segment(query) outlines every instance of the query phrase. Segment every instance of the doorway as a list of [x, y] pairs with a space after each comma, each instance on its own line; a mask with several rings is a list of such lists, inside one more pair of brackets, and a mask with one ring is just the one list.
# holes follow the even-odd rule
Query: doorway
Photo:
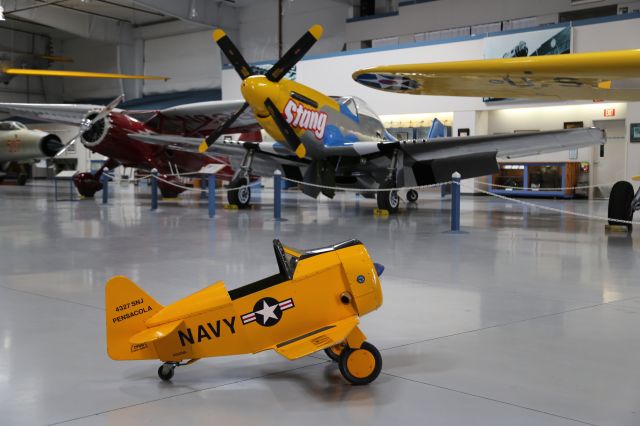
[[605, 186], [594, 188], [593, 194], [594, 198], [608, 198], [613, 183], [625, 179], [626, 173], [626, 123], [624, 119], [618, 119], [616, 120], [593, 120], [593, 126], [606, 130], [606, 143], [604, 147], [598, 146], [594, 147], [593, 176], [593, 185], [606, 184]]

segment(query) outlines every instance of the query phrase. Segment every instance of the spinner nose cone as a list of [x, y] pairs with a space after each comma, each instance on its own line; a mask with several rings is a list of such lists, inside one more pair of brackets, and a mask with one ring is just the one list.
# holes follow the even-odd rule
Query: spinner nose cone
[[254, 111], [260, 116], [267, 116], [268, 112], [264, 104], [267, 97], [276, 104], [280, 92], [278, 83], [271, 82], [264, 76], [261, 75], [257, 76], [251, 76], [242, 81], [241, 92], [246, 101], [250, 104]]
[[379, 263], [374, 263], [374, 265], [377, 275], [380, 276], [382, 275], [385, 268], [384, 265], [383, 265]]

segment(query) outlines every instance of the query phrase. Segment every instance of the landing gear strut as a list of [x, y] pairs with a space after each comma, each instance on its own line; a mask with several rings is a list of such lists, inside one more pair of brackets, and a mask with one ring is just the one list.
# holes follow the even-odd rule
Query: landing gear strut
[[388, 173], [386, 179], [379, 187], [380, 191], [377, 192], [377, 200], [378, 208], [382, 210], [387, 210], [390, 214], [397, 213], [400, 201], [400, 198], [396, 190], [391, 190], [396, 187], [396, 174], [398, 158], [398, 152], [396, 149], [392, 156], [388, 169]]
[[254, 155], [254, 150], [247, 150], [243, 158], [240, 168], [236, 173], [228, 186], [229, 190], [227, 193], [228, 204], [235, 205], [242, 209], [250, 207], [251, 195], [251, 190], [248, 186], [250, 182], [249, 176]]

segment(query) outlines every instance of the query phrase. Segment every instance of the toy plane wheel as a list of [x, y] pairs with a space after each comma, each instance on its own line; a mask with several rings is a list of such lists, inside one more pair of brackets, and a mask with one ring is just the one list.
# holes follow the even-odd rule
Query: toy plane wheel
[[339, 344], [335, 345], [325, 349], [324, 351], [325, 353], [331, 360], [335, 362], [339, 362], [340, 356], [342, 352], [346, 346], [343, 342]]
[[382, 359], [380, 353], [375, 346], [365, 341], [360, 348], [356, 349], [345, 347], [340, 356], [339, 363], [340, 372], [347, 381], [354, 385], [363, 385], [368, 384], [377, 378], [380, 373], [382, 365]]
[[413, 203], [417, 201], [419, 196], [418, 192], [416, 190], [412, 189], [407, 192], [406, 197], [407, 201]]
[[158, 376], [164, 381], [170, 381], [174, 375], [175, 365], [171, 363], [165, 363], [159, 367], [158, 372]]

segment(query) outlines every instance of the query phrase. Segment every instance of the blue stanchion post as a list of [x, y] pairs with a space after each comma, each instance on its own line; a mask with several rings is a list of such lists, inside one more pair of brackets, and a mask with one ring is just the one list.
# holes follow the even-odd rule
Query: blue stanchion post
[[207, 198], [207, 195], [204, 191], [206, 185], [205, 184], [205, 179], [208, 179], [207, 175], [201, 175], [200, 180], [200, 189], [202, 190], [204, 190], [200, 192], [200, 199], [203, 200]]
[[158, 174], [158, 170], [154, 168], [151, 171], [151, 209], [152, 211], [157, 210], [158, 206], [158, 182], [157, 178]]
[[108, 203], [109, 191], [109, 183], [108, 168], [104, 167], [106, 168], [103, 168], [103, 172], [100, 177], [100, 180], [102, 184], [102, 204], [106, 204]]
[[215, 211], [216, 207], [215, 203], [216, 195], [216, 176], [212, 174], [208, 176], [208, 207], [209, 217], [211, 218], [215, 217]]
[[451, 197], [451, 231], [456, 232], [460, 231], [460, 185], [461, 175], [457, 171], [452, 174]]
[[274, 183], [273, 181], [274, 189], [274, 220], [281, 220], [281, 202], [282, 180], [281, 170], [276, 170], [274, 173]]

